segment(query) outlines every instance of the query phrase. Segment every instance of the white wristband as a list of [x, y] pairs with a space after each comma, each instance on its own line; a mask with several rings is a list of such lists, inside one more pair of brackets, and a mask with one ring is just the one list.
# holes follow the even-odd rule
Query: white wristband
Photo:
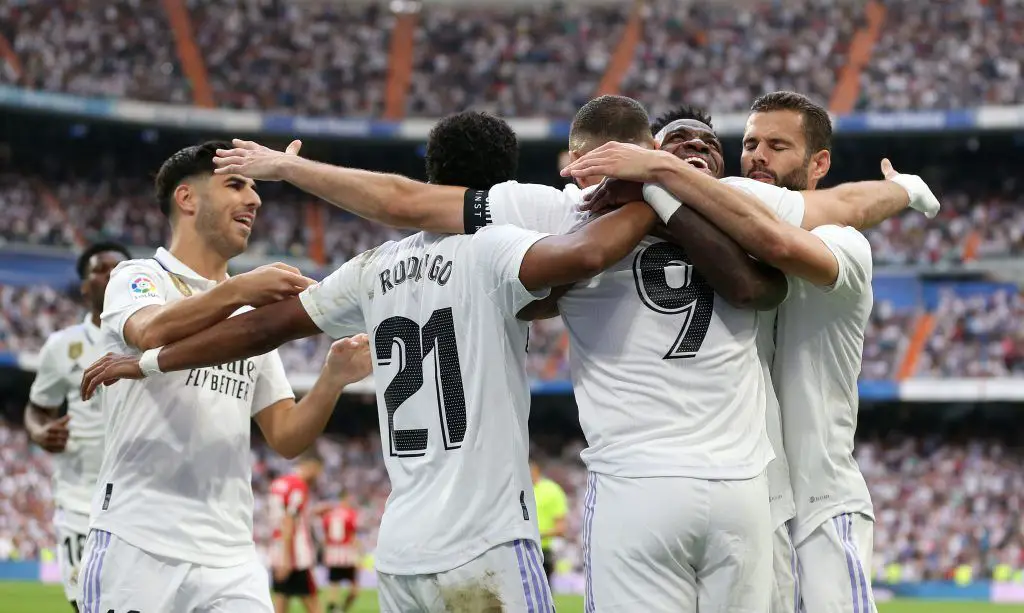
[[934, 217], [938, 214], [941, 205], [927, 184], [918, 175], [908, 174], [897, 174], [887, 179], [899, 185], [907, 192], [909, 199], [908, 206], [925, 214], [929, 219]]
[[139, 364], [143, 377], [149, 377], [158, 374], [162, 374], [158, 364], [158, 355], [162, 348], [163, 347], [146, 350], [141, 356], [139, 360]]
[[662, 220], [667, 224], [672, 215], [683, 205], [678, 199], [658, 184], [645, 184], [643, 190], [643, 195], [646, 202], [652, 207]]

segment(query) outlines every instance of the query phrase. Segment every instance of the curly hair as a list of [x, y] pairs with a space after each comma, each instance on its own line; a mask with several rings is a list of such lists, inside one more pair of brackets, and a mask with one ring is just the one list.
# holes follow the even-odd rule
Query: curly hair
[[174, 191], [181, 183], [190, 178], [202, 175], [212, 175], [214, 168], [213, 159], [216, 155], [216, 149], [231, 149], [232, 145], [225, 141], [208, 141], [197, 145], [191, 146], [180, 150], [168, 158], [162, 165], [155, 179], [155, 188], [156, 196], [161, 212], [166, 216], [170, 216]]
[[713, 129], [712, 118], [709, 112], [702, 108], [690, 105], [682, 105], [658, 117], [651, 125], [651, 134], [655, 135], [668, 125], [674, 121], [684, 119], [690, 119], [702, 122]]
[[466, 111], [444, 117], [431, 130], [426, 147], [425, 162], [428, 182], [433, 184], [459, 186], [485, 191], [494, 185], [514, 179], [518, 170], [519, 144], [514, 131], [504, 120], [484, 112]]

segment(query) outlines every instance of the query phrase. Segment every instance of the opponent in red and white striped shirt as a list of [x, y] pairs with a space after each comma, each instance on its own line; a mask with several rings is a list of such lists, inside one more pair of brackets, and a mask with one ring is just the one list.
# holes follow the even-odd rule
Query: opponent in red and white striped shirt
[[273, 582], [272, 591], [276, 613], [287, 613], [289, 599], [293, 597], [301, 598], [308, 613], [320, 613], [313, 571], [316, 563], [314, 547], [307, 510], [310, 484], [319, 476], [322, 466], [320, 458], [311, 449], [299, 456], [295, 472], [275, 480], [270, 487], [272, 520], [275, 527], [272, 550]]
[[[362, 554], [360, 544], [357, 537], [358, 523], [358, 512], [353, 508], [349, 494], [345, 493], [338, 504], [325, 506], [321, 517], [323, 526], [324, 546], [323, 562], [328, 569], [328, 580], [332, 590], [328, 597], [327, 612], [332, 613], [338, 611], [345, 613], [352, 607], [358, 595], [358, 568]], [[347, 580], [351, 586], [346, 598], [342, 602], [341, 595], [341, 584]]]

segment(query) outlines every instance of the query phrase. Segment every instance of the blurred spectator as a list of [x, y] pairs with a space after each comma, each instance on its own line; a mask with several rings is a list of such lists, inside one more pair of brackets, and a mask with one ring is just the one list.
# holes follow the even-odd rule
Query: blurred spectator
[[510, 7], [432, 6], [425, 3], [417, 30], [413, 73], [407, 103], [408, 115], [434, 117], [469, 108], [488, 110], [500, 116], [572, 118], [580, 106], [593, 97], [628, 16], [628, 2], [605, 7], [570, 3], [544, 3]]
[[917, 376], [938, 377], [996, 377], [1019, 376], [1024, 373], [1024, 300], [1018, 291], [1005, 289], [962, 297], [951, 289], [943, 292], [937, 309], [935, 330], [925, 346]]
[[827, 106], [835, 85], [838, 71], [845, 64], [849, 41], [863, 19], [863, 3], [855, 0], [757, 0], [740, 4], [722, 2], [682, 4], [675, 0], [656, 0], [644, 6], [643, 31], [632, 65], [622, 87], [622, 93], [646, 103], [653, 118], [682, 102], [708, 108], [715, 112], [747, 110], [755, 98], [767, 91], [794, 89]]
[[963, 109], [989, 104], [1019, 104], [1024, 98], [1024, 81], [1022, 71], [1024, 64], [1024, 4], [1016, 0], [938, 0], [928, 3], [926, 11], [915, 0], [885, 0], [887, 13], [881, 35], [874, 47], [871, 60], [861, 74], [859, 109], [887, 110], [934, 109]]
[[233, 108], [304, 114], [356, 117], [379, 116], [383, 110], [392, 15], [380, 4], [263, 0], [188, 0], [197, 43], [205, 58], [212, 89], [217, 105]]
[[[173, 34], [161, 4], [147, 0], [40, 0], [31, 2], [4, 2], [0, 12], [0, 22], [5, 24], [4, 31], [21, 62], [23, 73], [16, 84], [33, 89], [63, 92], [87, 96], [111, 97], [186, 104], [192, 103], [190, 87], [179, 66]], [[15, 76], [9, 71], [0, 71], [0, 83], [9, 82]]]

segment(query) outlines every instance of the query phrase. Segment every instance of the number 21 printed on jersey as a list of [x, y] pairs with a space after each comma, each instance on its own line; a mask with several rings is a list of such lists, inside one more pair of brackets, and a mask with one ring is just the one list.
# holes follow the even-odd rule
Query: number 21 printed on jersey
[[[452, 311], [451, 307], [435, 310], [423, 326], [408, 318], [399, 316], [389, 317], [379, 324], [374, 333], [374, 348], [377, 367], [397, 362], [398, 371], [383, 393], [388, 419], [390, 456], [415, 457], [423, 456], [428, 447], [429, 432], [427, 428], [395, 429], [395, 414], [404, 403], [420, 390], [424, 382], [424, 368], [431, 362], [435, 371], [435, 393], [437, 413], [441, 426], [444, 448], [450, 450], [461, 447], [467, 428], [467, 412]], [[426, 359], [433, 353], [432, 362]]]

